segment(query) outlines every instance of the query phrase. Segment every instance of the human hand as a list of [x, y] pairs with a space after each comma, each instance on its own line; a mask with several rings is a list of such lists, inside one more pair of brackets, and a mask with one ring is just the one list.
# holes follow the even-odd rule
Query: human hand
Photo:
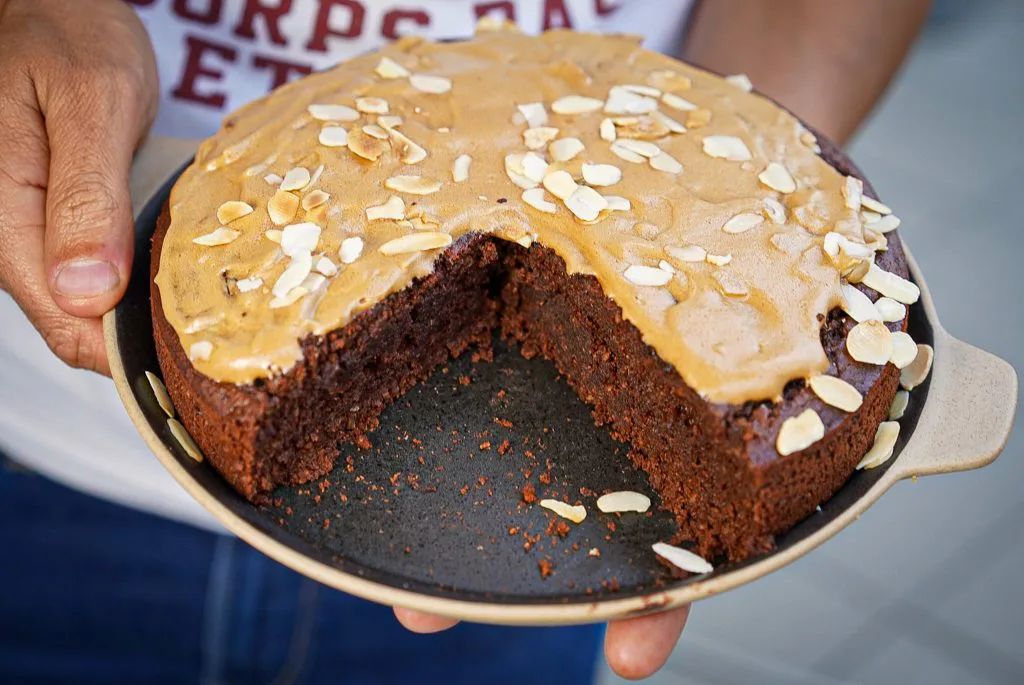
[[152, 124], [159, 100], [155, 56], [144, 28], [126, 2], [119, 0], [0, 0], [0, 247], [0, 287], [14, 298], [57, 356], [70, 365], [109, 374], [100, 319], [123, 295], [131, 268], [134, 235], [128, 177], [134, 152]]
[[[605, 655], [609, 665], [615, 673], [624, 678], [637, 680], [651, 676], [663, 667], [671, 654], [685, 626], [690, 608], [686, 606], [663, 613], [612, 622], [608, 627], [605, 640]], [[453, 627], [457, 621], [401, 609], [395, 609], [396, 618], [409, 630], [419, 633], [434, 633]]]

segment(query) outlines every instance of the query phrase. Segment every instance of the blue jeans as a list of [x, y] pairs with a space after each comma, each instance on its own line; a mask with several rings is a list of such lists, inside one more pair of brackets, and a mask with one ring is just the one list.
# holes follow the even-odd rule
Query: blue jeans
[[0, 459], [0, 549], [7, 550], [0, 565], [0, 682], [20, 685], [78, 683], [150, 685], [187, 683], [199, 685], [321, 683], [356, 685], [367, 683], [483, 683], [487, 685], [558, 682], [567, 685], [593, 681], [602, 629], [596, 626], [565, 629], [518, 629], [464, 625], [437, 636], [414, 636], [398, 626], [390, 610], [344, 595], [299, 576], [238, 541], [128, 509], [74, 492], [36, 475], [9, 468]]

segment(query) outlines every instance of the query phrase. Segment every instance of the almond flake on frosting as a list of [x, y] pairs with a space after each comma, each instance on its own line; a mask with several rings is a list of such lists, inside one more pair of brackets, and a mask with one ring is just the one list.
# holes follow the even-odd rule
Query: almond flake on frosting
[[370, 124], [362, 127], [362, 131], [368, 135], [381, 140], [386, 140], [390, 137], [388, 131], [376, 124]]
[[306, 212], [324, 204], [330, 199], [330, 195], [324, 191], [320, 190], [314, 190], [304, 197], [302, 198], [301, 205]]
[[858, 362], [877, 365], [884, 365], [888, 363], [892, 355], [893, 349], [893, 342], [891, 333], [884, 323], [877, 321], [865, 321], [854, 326], [847, 335], [846, 347], [851, 357]]
[[747, 75], [741, 73], [739, 74], [729, 75], [725, 77], [725, 81], [745, 92], [751, 92], [753, 89], [753, 84]]
[[578, 218], [583, 221], [595, 221], [607, 207], [607, 200], [595, 190], [587, 186], [578, 186], [572, 194], [564, 200], [566, 207]]
[[585, 150], [585, 145], [579, 138], [562, 138], [552, 142], [549, 147], [549, 151], [553, 160], [557, 162], [566, 162], [571, 160]]
[[[524, 162], [527, 154], [521, 153], [514, 153], [505, 156], [504, 163], [506, 174], [513, 183], [523, 189], [529, 189], [537, 187], [538, 183], [533, 181], [525, 175]], [[480, 196], [480, 200], [486, 200], [486, 197]]]
[[841, 308], [857, 323], [862, 323], [868, 321], [882, 321], [882, 317], [875, 305], [868, 296], [852, 285], [845, 283], [841, 285], [842, 299]]
[[909, 405], [910, 393], [905, 390], [898, 390], [895, 395], [889, 411], [888, 418], [889, 421], [898, 421], [903, 417]]
[[308, 111], [315, 120], [327, 122], [349, 122], [358, 120], [361, 116], [356, 110], [344, 105], [312, 104], [308, 107]]
[[795, 192], [796, 188], [796, 183], [787, 169], [779, 163], [772, 162], [767, 167], [758, 177], [763, 184], [772, 189], [785, 194]]
[[545, 196], [545, 190], [542, 188], [533, 188], [524, 191], [522, 194], [522, 200], [529, 206], [541, 212], [552, 214], [556, 213], [557, 209], [557, 205], [547, 200]]
[[664, 151], [659, 154], [649, 159], [649, 164], [653, 169], [664, 172], [674, 174], [679, 174], [683, 172], [684, 168], [680, 162], [669, 154]]
[[341, 244], [339, 251], [339, 258], [342, 263], [347, 265], [355, 263], [361, 257], [364, 247], [364, 242], [362, 238], [357, 236], [344, 239]]
[[857, 466], [857, 470], [872, 469], [882, 465], [892, 457], [900, 431], [900, 424], [893, 421], [881, 422], [876, 432], [875, 439], [872, 447]]
[[383, 244], [379, 249], [381, 253], [389, 256], [426, 251], [448, 247], [452, 242], [452, 236], [446, 233], [434, 232], [418, 232], [394, 239]]
[[897, 216], [890, 214], [881, 217], [879, 220], [871, 224], [872, 229], [881, 233], [885, 234], [897, 229], [901, 225], [901, 221]]
[[250, 277], [248, 278], [238, 280], [235, 284], [240, 293], [246, 293], [260, 288], [263, 284], [262, 278], [256, 277]]
[[623, 274], [626, 280], [635, 285], [649, 287], [658, 287], [667, 285], [673, 279], [673, 274], [657, 267], [653, 267], [642, 265], [632, 265], [627, 268]]
[[604, 101], [593, 98], [575, 95], [569, 95], [552, 102], [551, 110], [557, 114], [564, 115], [575, 115], [591, 113], [599, 110], [606, 105]]
[[293, 258], [288, 266], [278, 278], [272, 288], [272, 294], [276, 297], [283, 297], [288, 294], [291, 290], [299, 286], [307, 277], [312, 269], [312, 261], [311, 257], [308, 253], [304, 253]]
[[278, 226], [282, 226], [288, 224], [294, 217], [298, 210], [300, 202], [297, 196], [289, 192], [282, 190], [278, 190], [268, 203], [268, 213], [273, 223]]
[[577, 524], [582, 522], [586, 517], [586, 510], [584, 506], [580, 505], [570, 505], [558, 500], [550, 499], [544, 499], [539, 502], [540, 506], [553, 512], [560, 517]]
[[808, 384], [817, 397], [827, 404], [846, 412], [855, 412], [861, 407], [863, 400], [861, 393], [853, 386], [847, 382], [837, 377], [824, 375], [810, 377]]
[[406, 218], [404, 201], [400, 197], [394, 196], [382, 205], [368, 207], [365, 211], [368, 221], [391, 220], [401, 220]]
[[614, 142], [617, 137], [616, 127], [611, 119], [605, 118], [601, 123], [599, 127], [599, 132], [601, 139], [607, 142]]
[[220, 205], [217, 211], [217, 216], [218, 222], [225, 225], [250, 214], [254, 211], [253, 207], [245, 202], [237, 201], [229, 201]]
[[382, 115], [377, 118], [377, 125], [386, 130], [387, 131], [400, 127], [403, 123], [402, 117], [395, 115]]
[[602, 495], [596, 502], [598, 509], [603, 513], [645, 513], [650, 509], [651, 501], [648, 496], [638, 492], [630, 491], [618, 491]]
[[688, 245], [686, 246], [669, 246], [665, 248], [665, 252], [670, 256], [680, 261], [693, 263], [706, 261], [707, 253], [704, 248], [694, 245]]
[[748, 213], [742, 213], [733, 217], [726, 222], [723, 227], [723, 232], [731, 234], [739, 234], [750, 230], [760, 225], [764, 222], [764, 217], [758, 214]]
[[314, 266], [314, 270], [327, 277], [335, 276], [338, 272], [337, 266], [328, 258], [322, 255], [316, 262]]
[[371, 114], [385, 115], [389, 113], [389, 103], [384, 99], [377, 97], [363, 97], [356, 99], [356, 108], [359, 112]]
[[375, 69], [375, 73], [382, 78], [387, 79], [400, 79], [409, 77], [410, 73], [407, 69], [390, 58], [383, 57]]
[[934, 357], [934, 351], [931, 346], [923, 344], [917, 344], [917, 354], [912, 362], [901, 371], [900, 384], [906, 390], [910, 391], [917, 387], [926, 380], [931, 370]]
[[805, 449], [818, 442], [824, 437], [825, 431], [824, 425], [818, 414], [812, 409], [807, 409], [798, 416], [787, 418], [783, 423], [779, 431], [776, 441], [776, 449], [781, 456], [787, 456]]
[[384, 141], [369, 135], [360, 128], [349, 133], [347, 140], [349, 150], [356, 155], [369, 161], [377, 161], [388, 147]]
[[728, 265], [732, 260], [733, 258], [731, 254], [723, 255], [709, 254], [705, 255], [707, 263], [721, 267]]
[[686, 128], [683, 124], [659, 111], [655, 111], [650, 114], [651, 118], [662, 125], [672, 133], [681, 134], [688, 132]]
[[891, 215], [893, 210], [883, 203], [866, 195], [862, 196], [862, 207], [866, 210], [874, 212], [880, 215]]
[[896, 274], [885, 271], [872, 263], [861, 283], [883, 295], [906, 305], [916, 304], [920, 296], [920, 290], [916, 285]]
[[264, 233], [264, 237], [271, 242], [278, 244], [280, 244], [281, 239], [282, 231], [278, 229], [269, 229]]
[[897, 322], [902, 321], [906, 318], [907, 306], [888, 297], [880, 297], [874, 304], [881, 317], [881, 320], [885, 322]]
[[401, 175], [388, 178], [384, 183], [385, 187], [391, 190], [404, 193], [418, 195], [427, 195], [435, 193], [441, 189], [442, 185], [440, 181], [435, 180], [413, 175]]
[[701, 575], [713, 572], [714, 568], [711, 564], [699, 556], [690, 551], [664, 543], [658, 542], [651, 547], [655, 553], [677, 568], [686, 572]]
[[559, 128], [545, 126], [528, 128], [523, 133], [524, 142], [527, 148], [531, 150], [538, 151], [543, 149], [559, 135]]
[[345, 128], [337, 126], [326, 126], [320, 132], [318, 138], [318, 142], [325, 147], [348, 147], [348, 132]]
[[661, 89], [652, 86], [633, 84], [628, 84], [619, 86], [623, 90], [644, 96], [656, 98], [660, 97], [662, 93]]
[[614, 145], [626, 149], [636, 154], [649, 159], [655, 158], [663, 153], [659, 146], [650, 142], [632, 139], [620, 139]]
[[673, 274], [677, 274], [677, 269], [671, 264], [665, 260], [660, 260], [658, 266], [661, 269], [669, 273]]
[[693, 129], [700, 128], [707, 125], [711, 122], [713, 116], [711, 110], [704, 108], [698, 108], [698, 109], [688, 113], [685, 124], [688, 129]]
[[548, 163], [541, 157], [533, 152], [525, 154], [522, 160], [522, 165], [523, 175], [535, 184], [541, 183], [548, 171], [549, 167]]
[[399, 159], [403, 164], [414, 165], [419, 163], [427, 158], [428, 154], [426, 150], [399, 131], [391, 128], [388, 132], [392, 142], [392, 149]]
[[241, 234], [241, 232], [223, 227], [220, 227], [211, 232], [193, 239], [192, 243], [207, 247], [222, 246], [230, 243], [237, 239]]
[[460, 183], [467, 181], [469, 177], [469, 173], [472, 162], [471, 156], [464, 154], [461, 155], [454, 161], [452, 169], [453, 182]]
[[664, 91], [675, 90], [687, 90], [692, 87], [692, 83], [689, 78], [673, 70], [658, 70], [650, 73], [646, 79], [647, 83]]
[[280, 186], [280, 190], [285, 191], [296, 191], [305, 188], [309, 183], [311, 179], [310, 171], [303, 167], [297, 167], [288, 171], [285, 175]]
[[594, 164], [584, 163], [582, 166], [582, 175], [586, 183], [591, 186], [600, 187], [606, 187], [616, 184], [622, 180], [622, 170], [613, 165], [603, 164]]
[[749, 289], [745, 283], [728, 271], [720, 270], [713, 273], [713, 278], [718, 282], [721, 293], [730, 297], [744, 297], [749, 295]]
[[548, 121], [548, 115], [544, 103], [529, 103], [517, 106], [518, 111], [523, 117], [529, 128], [536, 128], [545, 126]]
[[856, 212], [861, 211], [863, 196], [863, 182], [859, 179], [852, 176], [847, 176], [841, 190], [844, 198], [846, 207]]
[[568, 172], [562, 170], [558, 170], [547, 174], [543, 180], [543, 186], [553, 195], [559, 199], [564, 201], [568, 198], [576, 191], [579, 186]]
[[786, 223], [786, 212], [785, 208], [779, 201], [772, 197], [764, 198], [762, 203], [765, 215], [775, 224], [782, 225]]
[[214, 348], [212, 342], [208, 341], [199, 341], [192, 343], [189, 349], [189, 355], [190, 361], [206, 361], [210, 359]]
[[653, 97], [644, 96], [621, 86], [615, 86], [610, 89], [608, 98], [604, 104], [604, 112], [608, 114], [648, 114], [658, 109], [658, 100]]
[[689, 112], [698, 109], [698, 106], [682, 97], [671, 93], [665, 93], [662, 97], [662, 102], [666, 105], [676, 110]]
[[889, 361], [899, 369], [903, 369], [910, 365], [916, 358], [918, 351], [916, 344], [910, 335], [901, 331], [892, 333], [893, 350]]
[[273, 298], [268, 305], [271, 310], [289, 307], [308, 294], [310, 293], [305, 287], [297, 286], [284, 294]]
[[270, 185], [275, 186], [279, 186], [283, 179], [280, 175], [271, 173], [264, 176], [264, 181]]
[[415, 74], [409, 77], [410, 85], [416, 90], [424, 93], [433, 94], [443, 94], [452, 91], [452, 81], [445, 77]]
[[725, 159], [729, 161], [748, 161], [752, 159], [752, 155], [744, 142], [738, 137], [726, 135], [714, 135], [703, 138], [703, 151], [708, 155], [714, 158]]
[[610, 147], [611, 152], [623, 160], [636, 164], [644, 164], [648, 162], [648, 158], [634, 151], [623, 145], [624, 140], [620, 139], [612, 143]]
[[607, 205], [607, 211], [624, 211], [628, 212], [632, 209], [632, 205], [629, 199], [619, 196], [607, 195], [605, 198]]
[[282, 232], [281, 243], [282, 252], [287, 256], [294, 257], [303, 253], [309, 253], [316, 249], [321, 233], [321, 228], [314, 223], [304, 222], [306, 223], [293, 224], [285, 227]]

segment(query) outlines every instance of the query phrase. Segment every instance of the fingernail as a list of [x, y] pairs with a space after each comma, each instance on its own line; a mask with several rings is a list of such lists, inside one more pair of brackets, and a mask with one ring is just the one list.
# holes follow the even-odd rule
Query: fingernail
[[55, 289], [64, 296], [75, 299], [96, 297], [109, 292], [117, 286], [120, 280], [119, 274], [111, 263], [104, 261], [90, 260], [86, 259], [71, 262], [64, 264], [57, 273], [55, 280]]

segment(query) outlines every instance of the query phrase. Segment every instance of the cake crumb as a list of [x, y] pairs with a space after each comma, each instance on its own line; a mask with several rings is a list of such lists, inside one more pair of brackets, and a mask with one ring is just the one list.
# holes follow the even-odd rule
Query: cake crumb
[[499, 425], [503, 427], [508, 429], [512, 429], [514, 425], [512, 421], [498, 417], [494, 417], [494, 422]]
[[497, 449], [499, 455], [503, 456], [511, 449], [511, 444], [509, 440], [505, 439], [499, 446]]
[[491, 448], [491, 442], [489, 441], [485, 441], [481, 443], [480, 442], [479, 449], [483, 451], [488, 450]]
[[539, 475], [538, 479], [542, 484], [547, 485], [551, 485], [551, 476], [550, 472], [546, 472]]
[[463, 375], [458, 378], [459, 384], [463, 386], [468, 386], [473, 382], [469, 376]]
[[551, 561], [547, 559], [543, 559], [538, 562], [538, 565], [541, 577], [546, 579], [552, 575], [554, 567]]
[[366, 435], [361, 435], [356, 438], [355, 443], [358, 448], [366, 450], [371, 449], [372, 445]]
[[508, 535], [510, 536], [514, 536], [518, 534], [520, 529], [517, 527], [509, 527], [508, 530]]
[[534, 504], [537, 500], [536, 489], [532, 483], [527, 483], [523, 488], [521, 492], [523, 501], [528, 504]]

